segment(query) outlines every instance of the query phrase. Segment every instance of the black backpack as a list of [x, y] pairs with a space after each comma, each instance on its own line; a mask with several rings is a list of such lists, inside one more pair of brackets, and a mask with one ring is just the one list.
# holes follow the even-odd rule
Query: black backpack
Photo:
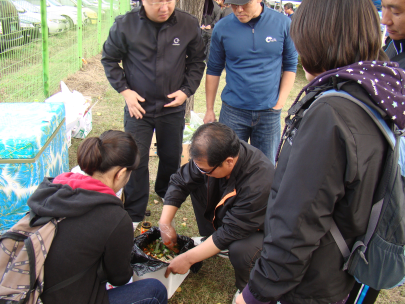
[[[343, 269], [355, 277], [357, 281], [377, 290], [393, 288], [404, 283], [405, 279], [405, 257], [404, 253], [405, 237], [405, 197], [404, 193], [405, 187], [405, 139], [401, 130], [397, 128], [395, 124], [390, 128], [379, 113], [361, 101], [342, 91], [331, 90], [327, 92], [326, 96], [341, 97], [351, 101], [361, 107], [373, 120], [384, 135], [389, 144], [382, 175], [374, 196], [372, 209], [366, 233], [358, 238], [350, 251], [335, 223], [332, 224], [331, 232], [345, 260]], [[289, 109], [286, 121], [286, 131], [282, 140], [286, 140], [297, 131], [306, 110], [315, 102], [322, 99], [326, 88], [319, 88], [309, 93]]]

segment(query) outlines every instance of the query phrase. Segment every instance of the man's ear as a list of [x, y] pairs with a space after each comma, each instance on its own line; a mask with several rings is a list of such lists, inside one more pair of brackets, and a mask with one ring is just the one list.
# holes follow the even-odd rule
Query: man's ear
[[225, 166], [232, 167], [235, 165], [235, 158], [231, 157], [229, 157], [223, 162], [227, 165]]

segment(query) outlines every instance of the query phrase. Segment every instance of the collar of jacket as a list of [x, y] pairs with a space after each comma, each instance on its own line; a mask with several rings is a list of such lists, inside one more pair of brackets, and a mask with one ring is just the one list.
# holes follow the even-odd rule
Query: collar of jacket
[[[177, 23], [177, 19], [175, 14], [176, 10], [177, 9], [175, 9], [170, 17], [164, 22], [162, 22], [162, 27], [164, 24], [173, 25]], [[140, 19], [144, 19], [149, 21], [152, 22], [146, 15], [146, 13], [144, 7], [142, 6], [139, 11], [139, 13]]]
[[234, 167], [232, 171], [229, 179], [228, 184], [227, 191], [229, 186], [231, 188], [233, 188], [229, 190], [233, 190], [234, 187], [235, 189], [236, 177], [238, 176], [242, 166], [245, 162], [246, 155], [246, 151], [242, 140], [240, 140], [240, 148], [237, 162]]

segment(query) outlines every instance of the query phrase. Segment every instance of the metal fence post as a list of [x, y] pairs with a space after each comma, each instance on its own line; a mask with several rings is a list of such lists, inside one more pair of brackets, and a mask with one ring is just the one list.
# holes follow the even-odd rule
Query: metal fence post
[[82, 66], [83, 49], [82, 47], [83, 33], [83, 29], [82, 10], [82, 0], [77, 0], [77, 21], [78, 49], [78, 68], [80, 69]]
[[113, 6], [114, 0], [110, 0], [110, 28], [113, 24], [113, 8], [114, 10]]
[[101, 33], [102, 27], [101, 28], [102, 12], [102, 0], [98, 0], [98, 15], [97, 32], [98, 50], [101, 51], [102, 47], [101, 37]]
[[47, 99], [50, 95], [49, 86], [49, 57], [48, 40], [48, 36], [47, 13], [47, 9], [46, 0], [40, 0], [41, 22], [42, 44], [43, 78], [43, 82], [44, 94]]

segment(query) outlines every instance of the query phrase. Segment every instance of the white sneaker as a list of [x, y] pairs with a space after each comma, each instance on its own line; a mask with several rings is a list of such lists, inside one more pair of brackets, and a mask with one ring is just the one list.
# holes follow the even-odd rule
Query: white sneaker
[[140, 223], [141, 222], [133, 222], [133, 229], [136, 230], [137, 228]]
[[236, 300], [237, 298], [241, 293], [242, 292], [238, 289], [235, 294], [232, 301], [232, 304], [236, 304]]
[[[207, 237], [192, 237], [193, 241], [194, 241], [194, 245], [197, 246], [199, 245], [207, 239]], [[226, 249], [221, 251], [216, 255], [220, 257], [229, 259], [229, 251], [230, 250]]]
[[194, 245], [197, 246], [199, 245], [207, 239], [207, 237], [192, 237], [193, 242], [194, 240]]

